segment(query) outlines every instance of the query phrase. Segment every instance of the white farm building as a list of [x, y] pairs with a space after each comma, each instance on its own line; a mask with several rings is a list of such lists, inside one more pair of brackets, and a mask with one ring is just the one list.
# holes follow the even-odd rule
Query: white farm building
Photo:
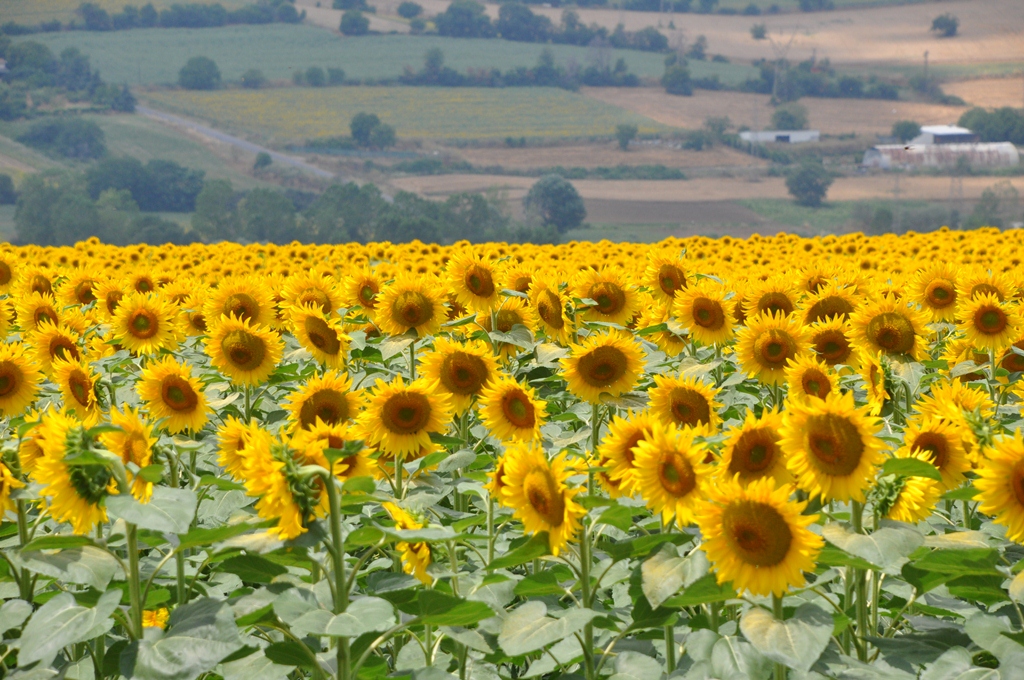
[[924, 167], [929, 168], [954, 168], [964, 157], [971, 167], [988, 168], [1012, 167], [1019, 164], [1020, 156], [1016, 147], [1010, 142], [988, 143], [978, 142], [978, 136], [968, 129], [955, 126], [938, 125], [922, 127], [921, 134], [906, 144], [880, 144], [865, 152], [862, 163], [864, 167], [883, 169]]
[[794, 143], [817, 142], [820, 138], [820, 132], [817, 130], [783, 130], [779, 131], [745, 131], [738, 133], [741, 139], [749, 143]]

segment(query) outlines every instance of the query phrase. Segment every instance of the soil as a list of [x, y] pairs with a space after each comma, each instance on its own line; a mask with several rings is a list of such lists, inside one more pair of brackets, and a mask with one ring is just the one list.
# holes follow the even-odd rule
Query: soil
[[942, 89], [948, 94], [959, 96], [971, 105], [989, 108], [1008, 107], [1020, 108], [1024, 103], [1024, 80], [1020, 77], [1013, 78], [992, 78], [980, 79], [944, 84]]
[[479, 167], [501, 166], [507, 169], [524, 170], [556, 167], [612, 167], [620, 165], [662, 165], [672, 168], [738, 168], [761, 167], [767, 165], [766, 161], [727, 147], [718, 146], [701, 152], [676, 149], [641, 141], [632, 144], [628, 152], [622, 152], [616, 143], [585, 145], [516, 148], [494, 147], [460, 149], [452, 151], [452, 155]]

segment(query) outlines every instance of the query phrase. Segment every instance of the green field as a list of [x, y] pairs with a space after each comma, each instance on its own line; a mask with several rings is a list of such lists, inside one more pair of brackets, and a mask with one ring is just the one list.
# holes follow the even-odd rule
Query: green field
[[[0, 23], [12, 22], [24, 25], [34, 25], [56, 19], [65, 23], [74, 19], [81, 22], [81, 18], [76, 15], [75, 11], [83, 0], [0, 0]], [[133, 5], [138, 8], [151, 2], [158, 11], [169, 7], [174, 4], [220, 4], [230, 10], [250, 3], [253, 0], [187, 0], [187, 3], [182, 0], [88, 0], [111, 13], [120, 12], [125, 5]]]
[[351, 117], [360, 112], [376, 113], [385, 122], [395, 127], [400, 138], [430, 138], [456, 140], [501, 139], [509, 136], [579, 138], [611, 135], [618, 123], [635, 123], [642, 133], [657, 133], [668, 128], [647, 118], [575, 93], [553, 88], [515, 88], [337, 87], [333, 88], [279, 88], [260, 91], [232, 90], [212, 92], [160, 91], [147, 94], [145, 100], [156, 107], [206, 120], [224, 129], [253, 133], [277, 143], [293, 143], [316, 137], [348, 135]]
[[[771, 5], [776, 5], [783, 12], [800, 12], [800, 0], [719, 0], [716, 6], [716, 11], [720, 9], [733, 10], [741, 12], [750, 5], [757, 6], [762, 12], [766, 12]], [[834, 9], [859, 8], [867, 6], [888, 5], [899, 5], [918, 4], [928, 2], [934, 2], [934, 0], [833, 0]], [[699, 6], [699, 0], [693, 0], [692, 5], [695, 8]]]
[[[504, 70], [519, 66], [533, 66], [544, 48], [552, 49], [557, 63], [586, 66], [593, 57], [590, 48], [561, 45], [547, 45], [499, 40], [442, 38], [435, 36], [390, 35], [346, 37], [323, 28], [301, 25], [272, 24], [263, 26], [234, 26], [198, 29], [144, 29], [103, 33], [79, 31], [33, 35], [30, 39], [45, 43], [56, 53], [73, 45], [89, 56], [92, 64], [108, 82], [149, 85], [176, 83], [180, 68], [190, 56], [205, 55], [216, 61], [225, 81], [237, 81], [246, 70], [257, 67], [271, 80], [290, 80], [294, 71], [314, 66], [343, 68], [348, 78], [365, 79], [398, 78], [407, 65], [419, 70], [426, 51], [437, 46], [443, 50], [447, 65], [462, 72], [469, 68], [498, 68]], [[611, 62], [623, 57], [631, 71], [642, 77], [660, 78], [664, 70], [664, 54], [610, 49]], [[734, 84], [756, 75], [752, 66], [707, 62], [690, 62], [690, 69], [695, 78], [717, 74], [723, 82]]]

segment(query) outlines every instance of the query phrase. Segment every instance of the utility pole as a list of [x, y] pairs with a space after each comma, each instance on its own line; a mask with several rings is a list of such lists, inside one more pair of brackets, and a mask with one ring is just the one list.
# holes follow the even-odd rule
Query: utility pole
[[800, 28], [798, 25], [793, 31], [785, 45], [778, 43], [769, 35], [767, 36], [775, 57], [773, 82], [772, 91], [772, 101], [776, 103], [778, 90], [779, 76], [779, 67], [780, 63], [787, 58], [790, 49]]
[[927, 49], [924, 53], [924, 77], [926, 84], [929, 78], [928, 67], [928, 62], [929, 52]]

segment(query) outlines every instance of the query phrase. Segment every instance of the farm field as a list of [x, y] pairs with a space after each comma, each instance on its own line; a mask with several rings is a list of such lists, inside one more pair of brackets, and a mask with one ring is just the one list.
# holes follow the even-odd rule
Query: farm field
[[680, 168], [734, 167], [738, 168], [763, 167], [767, 165], [767, 161], [727, 147], [719, 147], [699, 152], [675, 149], [635, 142], [626, 153], [621, 151], [616, 143], [605, 144], [565, 145], [519, 148], [483, 147], [451, 149], [446, 153], [480, 167], [499, 166], [509, 169], [526, 170], [559, 166], [568, 167], [610, 167], [622, 164], [635, 165], [663, 165], [667, 167]]
[[[614, 106], [625, 108], [671, 127], [695, 128], [701, 126], [707, 117], [727, 115], [735, 126], [745, 125], [753, 129], [764, 129], [769, 126], [773, 109], [767, 95], [733, 92], [697, 90], [692, 97], [681, 97], [667, 94], [660, 88], [584, 88], [580, 91], [587, 96]], [[913, 102], [856, 99], [833, 99], [804, 97], [799, 102], [808, 109], [809, 128], [821, 130], [825, 134], [888, 135], [895, 121], [908, 119], [917, 121], [921, 124], [953, 124], [966, 109], [962, 107]]]
[[[55, 54], [72, 45], [90, 57], [90, 62], [108, 82], [149, 85], [176, 84], [181, 65], [191, 56], [204, 55], [216, 61], [224, 80], [235, 82], [250, 68], [259, 68], [268, 79], [290, 82], [294, 71], [312, 66], [343, 68], [348, 78], [363, 79], [398, 78], [406, 67], [421, 69], [425, 52], [434, 47], [443, 49], [446, 65], [461, 71], [470, 68], [509, 68], [534, 66], [544, 48], [551, 49], [557, 64], [574, 63], [585, 66], [594, 56], [590, 48], [564, 45], [546, 45], [498, 40], [470, 39], [454, 40], [433, 36], [390, 35], [346, 37], [334, 31], [306, 25], [271, 24], [260, 26], [232, 26], [197, 29], [142, 29], [114, 32], [67, 32], [32, 35], [30, 39], [47, 44]], [[611, 63], [623, 57], [632, 72], [647, 78], [660, 78], [664, 70], [664, 55], [630, 50], [608, 50]], [[725, 83], [736, 84], [755, 74], [752, 66], [706, 62], [690, 66], [695, 78], [716, 75]]]
[[238, 90], [214, 92], [163, 91], [147, 93], [145, 97], [157, 107], [207, 120], [231, 130], [243, 130], [280, 143], [297, 143], [311, 138], [349, 134], [349, 120], [358, 112], [377, 113], [382, 121], [396, 127], [399, 138], [422, 138], [455, 140], [502, 139], [508, 136], [545, 137], [579, 137], [611, 135], [618, 123], [636, 123], [642, 132], [660, 132], [666, 127], [647, 118], [575, 93], [553, 88], [517, 88], [495, 89], [469, 88], [338, 87], [334, 88], [279, 88], [255, 92]]
[[[82, 4], [81, 0], [1, 0], [0, 5], [0, 22], [5, 23], [9, 21], [24, 25], [35, 25], [46, 21], [58, 20], [65, 23], [74, 20], [81, 23], [81, 19], [74, 11]], [[125, 5], [133, 5], [137, 8], [150, 3], [159, 11], [175, 4], [185, 4], [175, 0], [89, 0], [94, 4], [111, 13], [120, 12]], [[189, 0], [190, 3], [201, 4], [220, 4], [229, 10], [250, 4], [252, 0]]]
[[944, 84], [942, 89], [949, 94], [959, 96], [972, 106], [979, 106], [989, 108], [1007, 107], [1019, 108], [1024, 105], [1024, 80], [1020, 77], [1012, 78], [985, 78]]

